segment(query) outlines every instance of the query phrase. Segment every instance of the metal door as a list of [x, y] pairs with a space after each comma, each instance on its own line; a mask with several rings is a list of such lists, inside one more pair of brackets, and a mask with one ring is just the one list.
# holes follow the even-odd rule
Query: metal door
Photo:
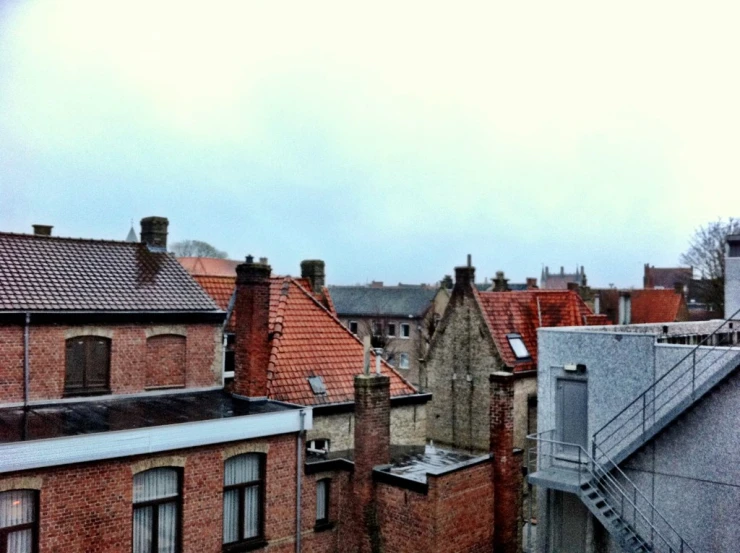
[[[556, 413], [557, 441], [578, 445], [586, 449], [587, 447], [587, 382], [578, 380], [557, 379], [557, 408]], [[559, 451], [565, 455], [577, 457], [579, 452], [577, 447], [560, 446]]]

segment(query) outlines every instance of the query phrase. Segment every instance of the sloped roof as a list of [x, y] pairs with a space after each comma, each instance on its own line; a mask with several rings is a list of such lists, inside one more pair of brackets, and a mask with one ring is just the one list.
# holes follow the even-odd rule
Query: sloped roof
[[211, 312], [219, 310], [213, 301], [189, 275], [170, 253], [150, 251], [146, 244], [121, 241], [93, 240], [6, 233], [0, 233], [0, 311], [92, 311], [109, 312], [124, 311]]
[[331, 286], [330, 290], [336, 311], [340, 316], [353, 315], [371, 316], [420, 317], [427, 311], [437, 292], [437, 288], [417, 286], [388, 287], [376, 288], [364, 286]]
[[647, 289], [645, 290], [632, 290], [631, 295], [631, 322], [635, 324], [669, 322], [674, 322], [688, 319], [688, 313], [681, 313], [687, 310], [686, 303], [683, 295], [677, 293], [672, 289]]
[[[275, 332], [268, 376], [268, 398], [307, 405], [354, 401], [354, 376], [363, 370], [364, 348], [358, 338], [350, 332], [300, 284], [298, 279], [284, 277], [271, 279], [270, 294], [270, 329]], [[391, 377], [391, 397], [415, 394], [416, 390], [389, 365], [382, 361], [382, 373]], [[309, 376], [321, 376], [326, 389], [326, 395], [314, 395], [308, 381]], [[372, 365], [374, 371], [374, 354]]]
[[[509, 292], [474, 292], [477, 296], [484, 317], [491, 333], [495, 345], [505, 364], [518, 372], [537, 369], [537, 329], [541, 327], [582, 326], [586, 324], [604, 324], [601, 320], [597, 323], [593, 322], [593, 313], [575, 291], [534, 290]], [[523, 360], [517, 359], [507, 337], [510, 334], [519, 334], [531, 357]]]
[[193, 276], [224, 276], [236, 278], [236, 267], [243, 261], [206, 257], [177, 257], [180, 264]]
[[675, 284], [679, 282], [688, 285], [692, 278], [693, 274], [692, 268], [675, 267], [671, 268], [660, 268], [645, 266], [644, 277], [644, 284], [645, 288], [656, 288], [673, 289]]

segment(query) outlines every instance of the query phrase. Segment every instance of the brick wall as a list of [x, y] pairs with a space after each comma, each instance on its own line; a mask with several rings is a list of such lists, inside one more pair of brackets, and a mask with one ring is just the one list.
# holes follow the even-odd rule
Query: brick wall
[[185, 386], [186, 369], [186, 338], [178, 335], [159, 335], [147, 339], [147, 350], [146, 379], [145, 384], [147, 388], [174, 386]]
[[494, 530], [492, 468], [491, 463], [487, 462], [443, 475], [429, 477], [429, 490], [426, 495], [386, 484], [377, 484], [376, 494], [379, 520], [381, 525], [384, 551], [412, 553], [489, 553], [492, 549]]
[[[110, 376], [111, 393], [118, 394], [143, 392], [150, 381], [175, 384], [171, 373], [183, 359], [182, 353], [169, 346], [162, 347], [155, 364], [148, 359], [148, 344], [159, 341], [158, 334], [172, 335], [173, 328], [142, 325], [73, 326], [65, 325], [44, 325], [30, 327], [29, 361], [30, 365], [30, 400], [58, 399], [63, 397], [66, 359], [66, 340], [74, 336], [91, 335], [102, 336], [111, 339]], [[177, 379], [190, 387], [216, 386], [220, 383], [221, 361], [220, 326], [211, 324], [177, 325], [177, 333], [185, 336], [185, 367], [177, 370]], [[19, 402], [23, 400], [23, 326], [0, 326], [0, 402]], [[173, 340], [171, 336], [160, 344]]]

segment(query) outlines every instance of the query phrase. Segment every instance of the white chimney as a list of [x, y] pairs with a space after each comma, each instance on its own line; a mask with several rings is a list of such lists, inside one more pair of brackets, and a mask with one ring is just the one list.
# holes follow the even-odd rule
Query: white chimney
[[724, 315], [726, 319], [732, 318], [736, 319], [740, 319], [740, 315], [734, 315], [740, 308], [740, 235], [736, 235], [727, 236], [727, 242], [725, 262], [725, 277], [724, 294], [725, 298]]

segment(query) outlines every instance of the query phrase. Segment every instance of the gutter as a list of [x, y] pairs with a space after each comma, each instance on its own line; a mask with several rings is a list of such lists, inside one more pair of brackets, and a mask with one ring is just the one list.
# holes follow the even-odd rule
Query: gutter
[[[355, 408], [355, 401], [348, 401], [346, 402], [341, 402], [315, 405], [311, 406], [315, 415], [327, 415], [354, 412]], [[395, 396], [390, 398], [390, 404], [392, 408], [407, 405], [424, 405], [432, 399], [432, 393], [417, 393], [400, 396]]]

